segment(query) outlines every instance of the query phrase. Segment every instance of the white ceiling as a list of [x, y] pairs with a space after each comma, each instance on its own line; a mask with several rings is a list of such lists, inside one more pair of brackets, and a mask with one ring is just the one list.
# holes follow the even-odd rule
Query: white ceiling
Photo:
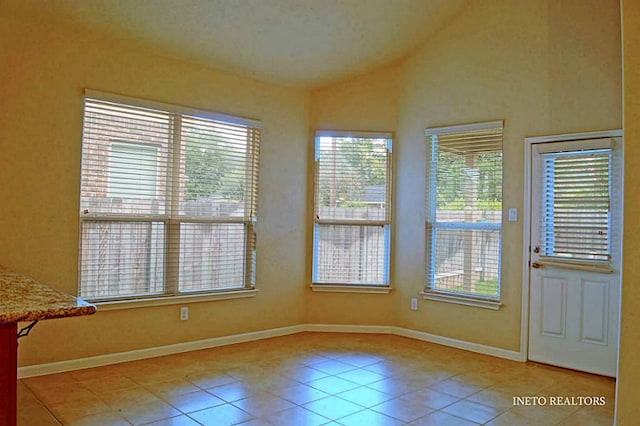
[[419, 46], [459, 12], [468, 0], [9, 0], [12, 8], [42, 19], [53, 19], [77, 26], [92, 28], [96, 31], [154, 51], [159, 54], [193, 62], [280, 84], [303, 87], [317, 87], [338, 81], [402, 59]]

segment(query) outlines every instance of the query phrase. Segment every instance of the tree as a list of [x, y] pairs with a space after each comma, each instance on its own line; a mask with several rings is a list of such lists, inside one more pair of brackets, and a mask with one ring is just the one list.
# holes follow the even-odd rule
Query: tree
[[387, 156], [385, 140], [366, 138], [331, 138], [329, 146], [329, 141], [321, 141], [321, 145], [319, 163], [320, 173], [318, 185], [320, 205], [330, 207], [365, 205], [364, 192], [365, 187], [370, 187], [384, 185], [386, 181], [387, 166]]
[[226, 155], [219, 147], [215, 140], [204, 142], [200, 139], [192, 136], [185, 139], [185, 173], [187, 178], [185, 185], [185, 200], [192, 201], [201, 198], [209, 197], [221, 188], [225, 176], [228, 172], [230, 168], [229, 162], [225, 160]]
[[[500, 209], [502, 198], [502, 175], [501, 171], [502, 153], [493, 152], [462, 154], [442, 151], [438, 155], [438, 161], [436, 174], [437, 196], [437, 209], [456, 210], [462, 210], [465, 206], [465, 179], [475, 178], [478, 206], [483, 210], [493, 210]], [[468, 167], [469, 155], [473, 156], [472, 162], [474, 166]]]
[[245, 195], [247, 175], [248, 146], [251, 135], [249, 130], [245, 128], [226, 125], [215, 121], [195, 118], [183, 119], [182, 126], [183, 155], [185, 180], [184, 189], [184, 200], [189, 201], [213, 197], [229, 202], [243, 202]]

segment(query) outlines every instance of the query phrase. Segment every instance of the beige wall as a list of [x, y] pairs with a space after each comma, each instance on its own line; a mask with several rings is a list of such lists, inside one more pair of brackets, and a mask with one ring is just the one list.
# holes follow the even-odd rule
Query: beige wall
[[[379, 122], [394, 126], [396, 113], [397, 126], [383, 129], [396, 132], [394, 151], [396, 172], [393, 284], [395, 291], [391, 296], [375, 296], [396, 319], [396, 325], [457, 339], [518, 351], [520, 342], [522, 267], [523, 140], [526, 136], [621, 128], [621, 77], [619, 8], [616, 0], [510, 1], [471, 1], [467, 9], [400, 66], [397, 82], [383, 77], [379, 72], [312, 93], [310, 126], [320, 128], [328, 125], [369, 128]], [[504, 208], [519, 207], [520, 219], [517, 223], [503, 222], [502, 294], [504, 306], [499, 312], [445, 303], [420, 300], [419, 312], [409, 311], [409, 298], [417, 297], [424, 284], [425, 150], [425, 127], [493, 120], [505, 119], [504, 164]], [[312, 319], [370, 316], [371, 299], [360, 305], [347, 300], [362, 298], [357, 295], [340, 295], [330, 299]], [[380, 105], [379, 91], [385, 94], [398, 86], [397, 102]], [[311, 312], [320, 296], [307, 297], [307, 311]], [[356, 309], [345, 313], [345, 306]]]
[[616, 424], [620, 426], [637, 424], [640, 413], [640, 389], [638, 385], [640, 381], [640, 311], [637, 306], [640, 299], [640, 289], [638, 285], [640, 274], [637, 257], [640, 252], [640, 222], [637, 218], [640, 207], [640, 197], [637, 192], [640, 181], [640, 147], [638, 143], [640, 136], [640, 76], [638, 72], [640, 68], [640, 2], [629, 0], [622, 0], [624, 105], [625, 171], [624, 175], [625, 185], [622, 301], [621, 316], [621, 328], [617, 390]]
[[[84, 87], [256, 118], [263, 121], [260, 180], [260, 226], [258, 238], [258, 297], [251, 299], [192, 304], [190, 321], [178, 322], [178, 305], [99, 313], [93, 317], [42, 322], [20, 346], [21, 366], [169, 344], [302, 323], [394, 325], [517, 351], [520, 343], [522, 221], [503, 224], [503, 310], [495, 311], [421, 300], [419, 312], [409, 311], [409, 299], [417, 296], [424, 283], [424, 225], [425, 127], [499, 119], [505, 119], [505, 166], [504, 207], [522, 207], [523, 177], [523, 140], [524, 136], [621, 128], [620, 11], [616, 0], [489, 0], [471, 2], [462, 14], [404, 62], [332, 86], [309, 92], [266, 84], [160, 57], [69, 30], [0, 13], [0, 235], [0, 262], [43, 280], [64, 291], [75, 293], [77, 278], [79, 172], [82, 93]], [[395, 290], [389, 295], [311, 293], [311, 175], [313, 130], [320, 129], [395, 131], [394, 154], [395, 177], [392, 282]]]
[[297, 324], [303, 322], [307, 217], [306, 213], [307, 146], [309, 99], [307, 92], [262, 83], [132, 50], [125, 46], [99, 40], [87, 34], [60, 30], [46, 23], [28, 21], [13, 16], [0, 9], [0, 263], [40, 279], [63, 291], [76, 294], [78, 241], [78, 215], [83, 87], [259, 119], [263, 124], [263, 141], [261, 150], [257, 280], [258, 294], [256, 298], [191, 304], [190, 321], [179, 322], [179, 305], [97, 313], [92, 317], [41, 322], [20, 345], [20, 365], [27, 365], [137, 349]]

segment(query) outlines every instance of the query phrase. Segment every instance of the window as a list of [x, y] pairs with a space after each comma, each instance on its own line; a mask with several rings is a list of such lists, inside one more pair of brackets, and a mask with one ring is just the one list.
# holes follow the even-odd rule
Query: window
[[500, 298], [502, 195], [502, 121], [426, 129], [428, 165], [427, 181], [426, 262], [427, 267], [426, 294], [435, 297], [427, 297], [441, 300], [472, 299], [489, 301], [489, 307]]
[[257, 205], [257, 181], [260, 122], [106, 94], [87, 91], [84, 106], [80, 216], [81, 231], [79, 295], [90, 300], [101, 301], [182, 295], [253, 288], [255, 269], [255, 232]]
[[313, 256], [313, 284], [365, 286], [389, 286], [391, 171], [392, 138], [390, 134], [378, 133], [361, 133], [317, 131], [315, 142], [315, 178]]
[[[157, 147], [141, 145], [125, 141], [121, 143], [114, 143], [110, 145], [108, 176], [109, 177], [108, 190], [108, 197], [113, 198], [144, 198], [151, 199], [155, 198], [157, 184], [156, 180], [157, 176], [157, 166], [158, 162], [157, 153]], [[137, 168], [137, 179], [130, 179], [130, 171], [133, 167]]]
[[543, 184], [542, 191], [543, 204], [541, 246], [541, 255], [555, 258], [559, 260], [595, 261], [609, 262], [611, 258], [610, 228], [611, 224], [610, 200], [611, 188], [610, 176], [611, 170], [611, 148], [587, 151], [559, 152], [542, 153]]

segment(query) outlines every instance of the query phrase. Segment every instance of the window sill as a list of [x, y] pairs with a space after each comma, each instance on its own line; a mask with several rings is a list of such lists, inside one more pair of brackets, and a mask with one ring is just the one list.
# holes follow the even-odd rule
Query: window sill
[[457, 304], [494, 310], [498, 310], [502, 307], [502, 303], [499, 301], [495, 301], [454, 294], [435, 291], [424, 291], [420, 293], [425, 300], [429, 300], [438, 301]]
[[137, 299], [97, 302], [92, 302], [97, 306], [99, 311], [106, 311], [132, 309], [180, 304], [236, 299], [245, 298], [253, 298], [258, 293], [257, 289], [238, 290], [204, 294], [200, 293], [196, 294], [190, 294], [160, 297], [153, 297]]
[[393, 289], [389, 286], [360, 285], [340, 284], [310, 284], [312, 291], [317, 292], [352, 293], [384, 294], [388, 294]]

